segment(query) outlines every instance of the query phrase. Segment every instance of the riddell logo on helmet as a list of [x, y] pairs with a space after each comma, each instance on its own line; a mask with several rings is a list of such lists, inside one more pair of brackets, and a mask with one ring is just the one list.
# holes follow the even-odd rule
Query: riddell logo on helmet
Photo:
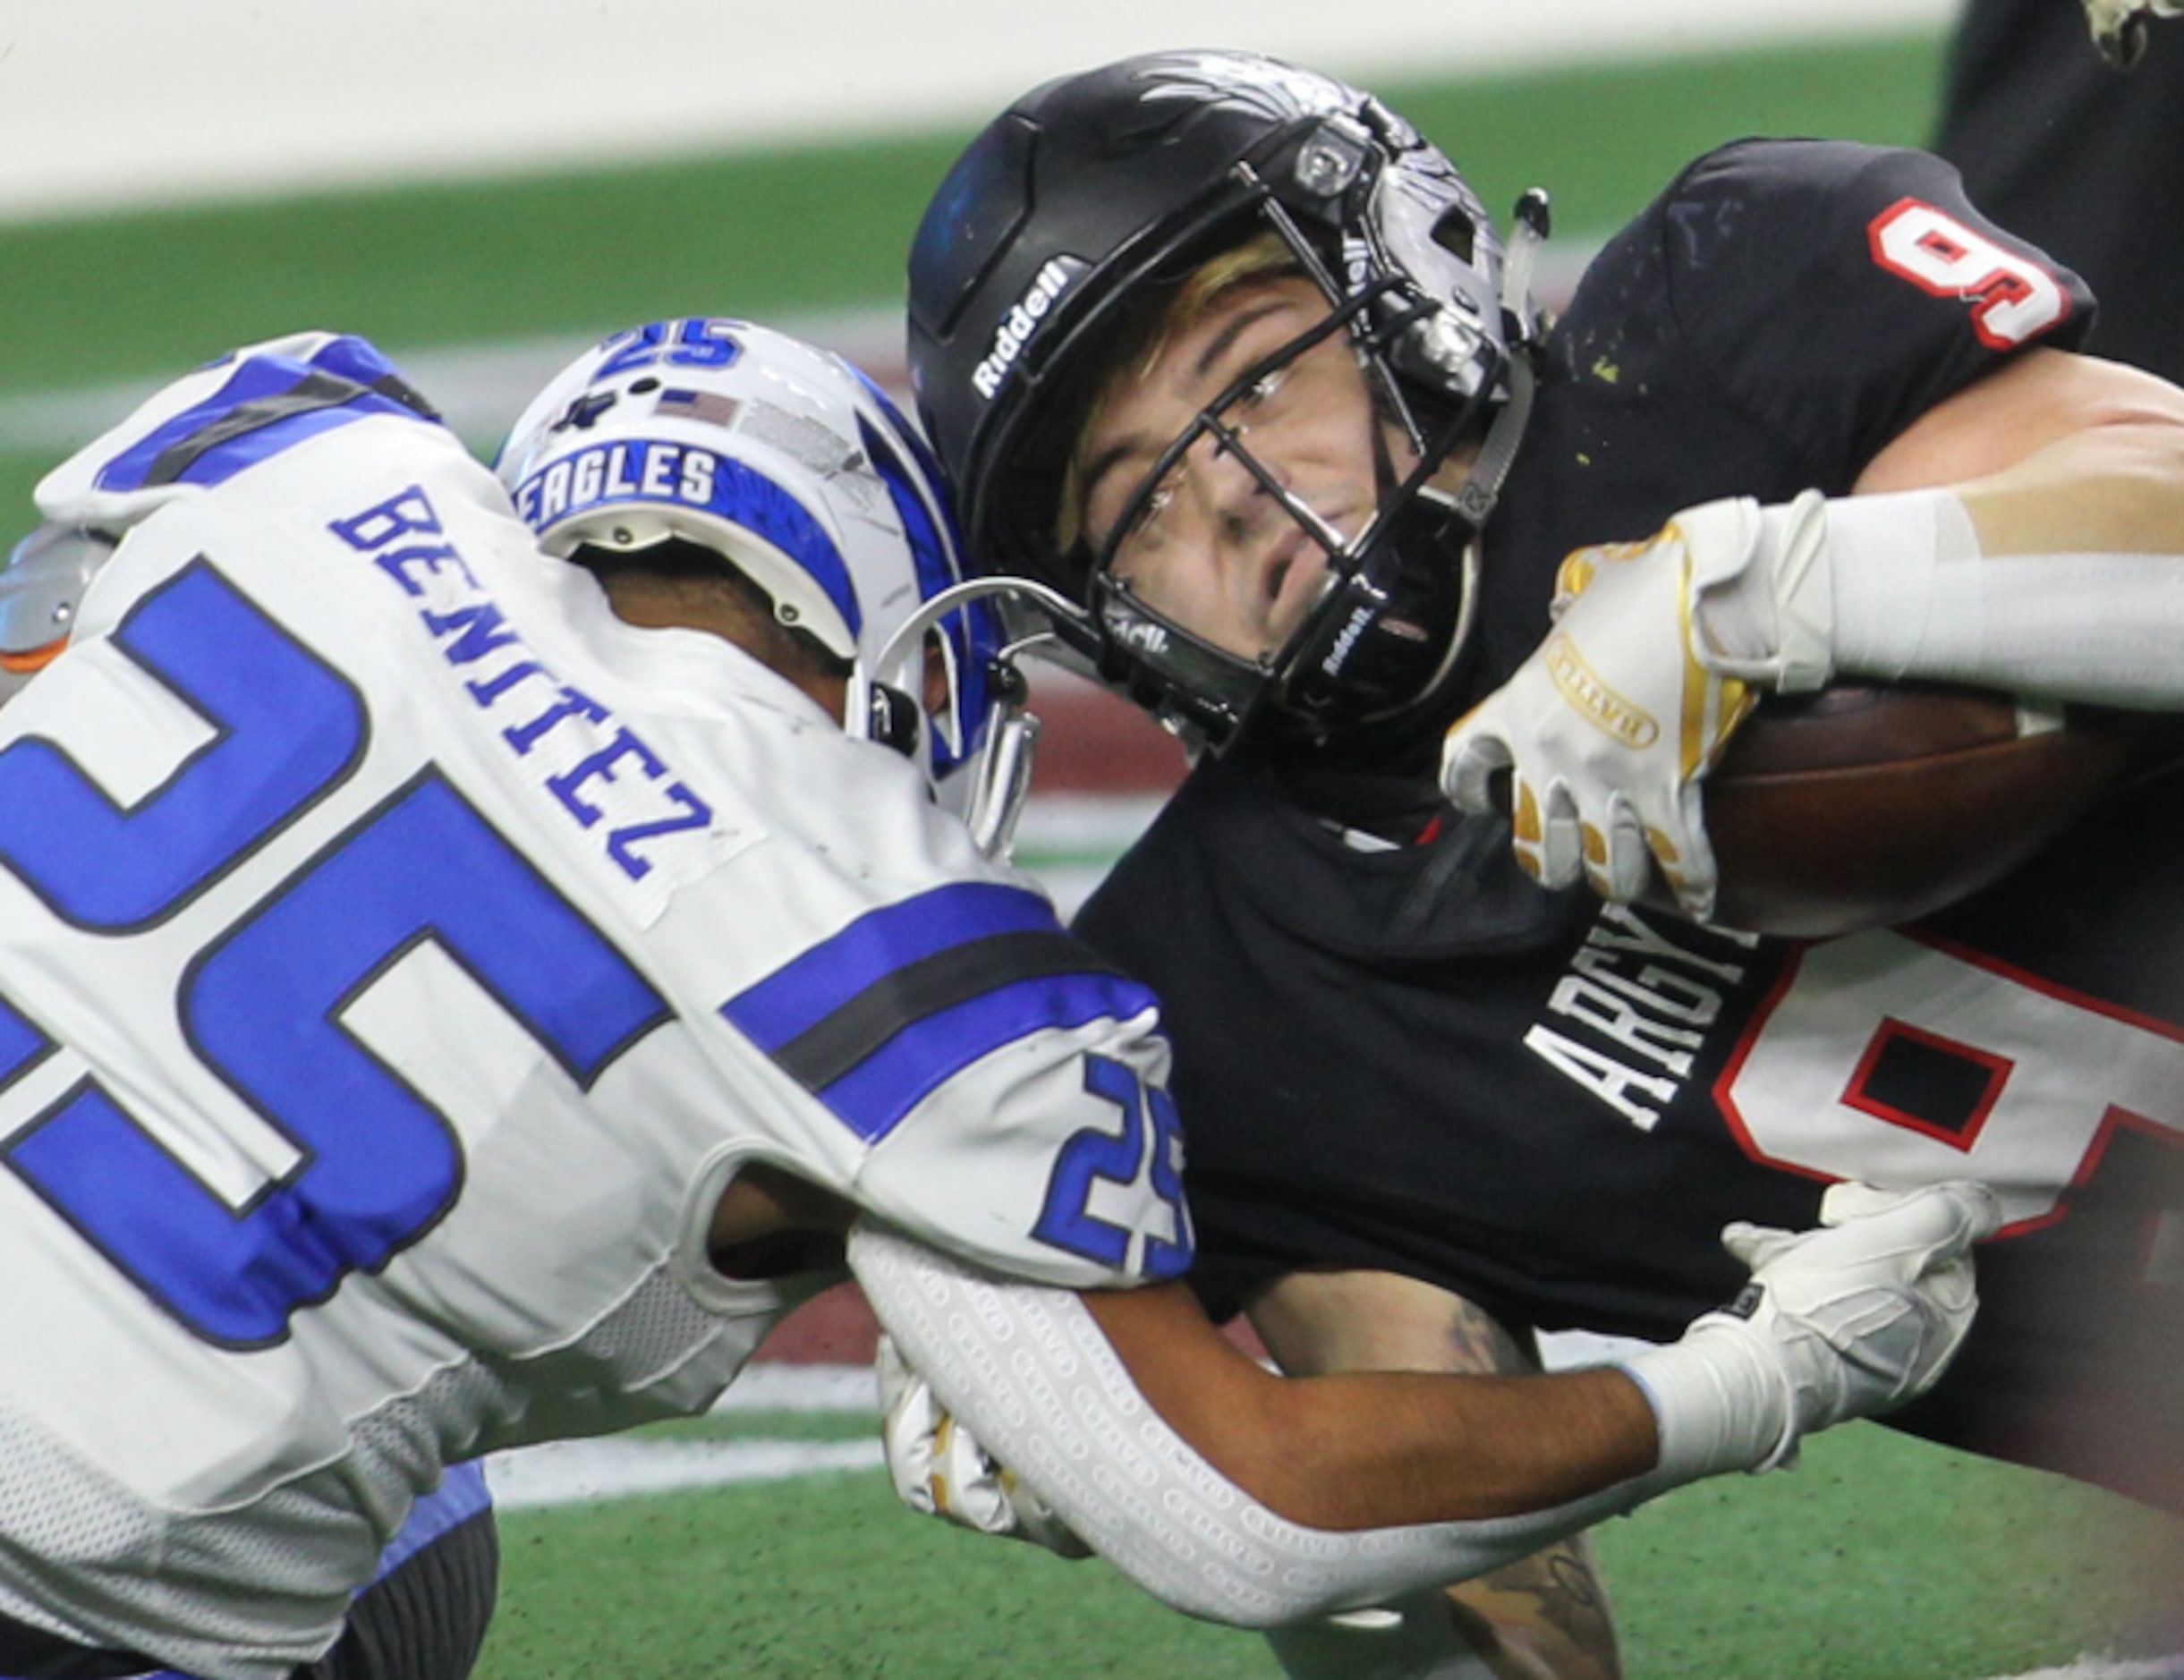
[[1372, 624], [1375, 609], [1369, 604], [1362, 604], [1354, 609], [1321, 664], [1321, 672], [1330, 676], [1338, 676], [1359, 640]]
[[990, 400], [1053, 303], [1075, 276], [1060, 259], [1050, 259], [1040, 270], [1024, 293], [1011, 308], [995, 333], [992, 349], [974, 368], [971, 381], [980, 395]]

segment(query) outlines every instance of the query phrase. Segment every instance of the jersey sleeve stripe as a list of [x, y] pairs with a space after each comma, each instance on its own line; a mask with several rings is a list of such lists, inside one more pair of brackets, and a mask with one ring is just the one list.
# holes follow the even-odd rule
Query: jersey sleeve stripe
[[1046, 900], [1020, 889], [977, 882], [947, 887], [872, 913], [722, 1006], [721, 1013], [863, 1139], [877, 1141], [946, 1080], [993, 1051], [1041, 1029], [1067, 1030], [1101, 1018], [1127, 1019], [1155, 1008], [1154, 997], [1061, 930]]
[[1143, 987], [1112, 974], [1071, 973], [1024, 978], [971, 1000], [902, 1023], [885, 1038], [872, 1040], [865, 1056], [823, 1086], [803, 1082], [854, 1133], [868, 1141], [879, 1141], [939, 1086], [982, 1058], [1041, 1030], [1067, 1030], [1100, 1019], [1126, 1019], [1154, 1008], [1153, 996]]
[[98, 470], [96, 483], [106, 491], [126, 491], [185, 481], [208, 487], [325, 430], [374, 414], [395, 414], [430, 422], [434, 418], [392, 374], [366, 384], [338, 369], [353, 366], [348, 359], [331, 358], [335, 371], [282, 357], [254, 357], [243, 363], [216, 395], [157, 427]]
[[769, 1048], [785, 1070], [813, 1090], [823, 1090], [873, 1054], [881, 1045], [917, 1022], [973, 1000], [1011, 982], [1105, 971], [1107, 966], [1065, 934], [1030, 931], [1001, 934], [936, 954], [896, 970], [788, 1043]]
[[[722, 1014], [770, 1053], [798, 1038], [889, 974], [942, 951], [1000, 934], [1032, 930], [1059, 934], [1059, 924], [1046, 899], [1024, 889], [984, 881], [949, 885], [869, 912], [729, 1001]], [[1084, 959], [1088, 966], [1098, 962], [1087, 951]]]

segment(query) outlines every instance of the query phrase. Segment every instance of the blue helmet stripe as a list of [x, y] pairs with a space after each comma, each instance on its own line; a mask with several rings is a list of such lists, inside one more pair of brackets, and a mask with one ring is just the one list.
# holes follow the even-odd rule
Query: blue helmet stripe
[[897, 438], [910, 455], [928, 488], [939, 502], [944, 519], [954, 528], [955, 512], [946, 477], [934, 453], [915, 427], [911, 424], [886, 390], [860, 369], [844, 362], [881, 413]]
[[863, 440], [875, 468], [887, 488], [912, 551], [921, 600], [928, 599], [961, 579], [952, 543], [947, 538], [932, 506], [920, 494], [901, 456], [886, 437], [861, 417]]
[[[932, 455], [878, 386], [860, 372], [859, 377], [890, 422], [897, 439], [910, 454], [909, 464], [880, 429], [861, 415], [860, 423], [866, 449], [889, 493], [914, 558], [921, 600], [926, 600], [964, 578], [943, 479]], [[941, 625], [955, 645], [957, 678], [956, 709], [964, 723], [964, 753], [951, 753], [937, 740], [933, 753], [935, 770], [943, 770], [973, 750], [982, 737], [991, 705], [986, 674], [1002, 640], [991, 607], [975, 602], [948, 615]]]
[[775, 481], [739, 461], [718, 458], [710, 510], [727, 521], [750, 530], [778, 548], [818, 584], [841, 615], [853, 638], [862, 633], [863, 615], [855, 587], [841, 551], [827, 531], [797, 500]]

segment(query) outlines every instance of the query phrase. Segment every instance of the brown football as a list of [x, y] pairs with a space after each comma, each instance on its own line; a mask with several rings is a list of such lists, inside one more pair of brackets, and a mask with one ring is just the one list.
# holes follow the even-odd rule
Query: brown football
[[1749, 931], [1806, 938], [1826, 937], [1913, 920], [1984, 887], [2038, 851], [2071, 823], [2134, 752], [2135, 732], [2110, 716], [2023, 708], [2008, 695], [1933, 685], [1865, 686], [1844, 683], [1797, 698], [1770, 697], [1739, 729], [1705, 785], [1705, 816], [1721, 876], [1715, 921]]

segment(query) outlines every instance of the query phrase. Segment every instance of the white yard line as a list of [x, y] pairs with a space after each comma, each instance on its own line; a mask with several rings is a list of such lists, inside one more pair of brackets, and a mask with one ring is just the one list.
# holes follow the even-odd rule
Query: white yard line
[[607, 1439], [561, 1442], [497, 1455], [487, 1461], [488, 1484], [503, 1511], [591, 1503], [636, 1496], [795, 1479], [808, 1474], [867, 1471], [882, 1467], [884, 1460], [876, 1426], [870, 1438], [848, 1441], [760, 1440], [715, 1443]]
[[623, 1438], [563, 1442], [494, 1455], [487, 1462], [488, 1481], [503, 1509], [591, 1502], [642, 1494], [793, 1478], [803, 1474], [878, 1469], [883, 1463], [877, 1426], [877, 1383], [871, 1366], [762, 1362], [748, 1367], [714, 1409], [724, 1415], [765, 1412], [863, 1414], [874, 1420], [871, 1433], [846, 1442], [783, 1439], [699, 1442]]
[[1430, 6], [1415, 0], [1102, 0], [1099, 5], [1027, 7], [1019, 0], [840, 0], [826, 6], [727, 0], [9, 0], [0, 10], [0, 219], [336, 185], [530, 170], [979, 120], [1041, 78], [1154, 47], [1246, 46], [1367, 81], [1944, 27], [1956, 0], [1442, 0]]
[[[589, 339], [582, 335], [411, 352], [397, 345], [386, 346], [410, 381], [438, 406], [452, 428], [480, 454], [489, 453], [544, 382], [588, 346]], [[50, 450], [56, 460], [120, 420], [163, 382], [157, 378], [0, 396], [0, 451], [31, 453]], [[781, 327], [837, 351], [901, 391], [901, 318], [888, 311], [871, 311], [779, 322]]]

